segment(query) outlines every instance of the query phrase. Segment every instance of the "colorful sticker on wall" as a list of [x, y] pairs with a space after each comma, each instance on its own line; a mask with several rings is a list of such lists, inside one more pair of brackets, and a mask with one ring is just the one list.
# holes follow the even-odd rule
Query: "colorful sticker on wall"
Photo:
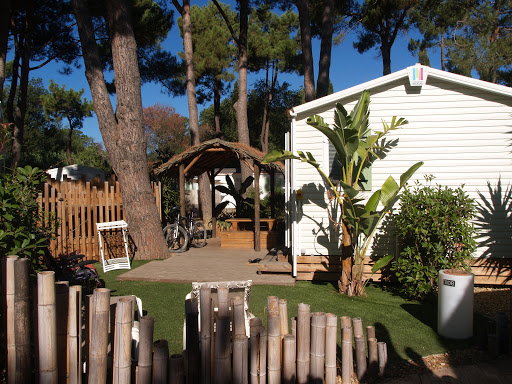
[[428, 74], [428, 69], [430, 68], [425, 66], [419, 65], [414, 65], [416, 66], [408, 67], [408, 72], [410, 84], [412, 86], [423, 86], [426, 82]]

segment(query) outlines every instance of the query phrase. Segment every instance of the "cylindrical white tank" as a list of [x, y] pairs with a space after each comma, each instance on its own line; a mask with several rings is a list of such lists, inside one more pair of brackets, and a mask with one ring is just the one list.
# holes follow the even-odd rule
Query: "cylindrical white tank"
[[474, 287], [474, 274], [459, 270], [440, 270], [439, 275], [438, 308], [438, 333], [442, 336], [453, 339], [466, 339], [472, 337], [473, 333], [473, 309]]

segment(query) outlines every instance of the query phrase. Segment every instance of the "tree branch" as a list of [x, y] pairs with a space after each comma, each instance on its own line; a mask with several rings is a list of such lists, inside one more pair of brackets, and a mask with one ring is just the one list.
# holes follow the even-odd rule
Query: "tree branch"
[[238, 37], [234, 31], [232, 26], [227, 16], [224, 11], [220, 5], [217, 0], [212, 0], [213, 2], [216, 6], [219, 11], [219, 12], [225, 21], [230, 32], [237, 45], [239, 45], [239, 41]]

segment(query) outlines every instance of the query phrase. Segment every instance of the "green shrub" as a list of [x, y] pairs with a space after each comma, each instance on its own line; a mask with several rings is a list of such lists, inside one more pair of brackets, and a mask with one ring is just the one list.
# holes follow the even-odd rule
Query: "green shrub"
[[[57, 223], [54, 214], [49, 217], [44, 217], [38, 208], [37, 197], [39, 185], [43, 183], [46, 178], [44, 172], [37, 168], [28, 167], [18, 168], [12, 173], [0, 174], [0, 256], [16, 255], [22, 257], [28, 257], [31, 261], [32, 268], [36, 269], [40, 257], [49, 243], [49, 239], [55, 234]], [[46, 223], [46, 227], [42, 227], [42, 223]]]
[[169, 224], [173, 222], [175, 217], [172, 213], [173, 208], [180, 206], [180, 197], [177, 183], [168, 177], [162, 177], [162, 221], [164, 224], [167, 223]]
[[436, 292], [438, 271], [443, 269], [456, 268], [469, 269], [468, 264], [476, 247], [475, 230], [471, 222], [476, 212], [474, 200], [467, 196], [462, 187], [455, 189], [439, 186], [423, 186], [418, 183], [414, 189], [406, 188], [401, 197], [400, 212], [395, 215], [397, 235], [401, 243], [401, 251], [399, 257], [393, 262], [392, 269], [395, 273], [401, 286], [401, 292], [409, 298], [422, 299]]

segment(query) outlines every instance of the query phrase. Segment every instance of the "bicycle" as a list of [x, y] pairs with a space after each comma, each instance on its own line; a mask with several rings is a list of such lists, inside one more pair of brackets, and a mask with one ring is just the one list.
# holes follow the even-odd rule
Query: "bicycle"
[[[199, 221], [194, 221], [192, 211], [184, 218], [180, 215], [179, 207], [176, 207], [172, 210], [177, 212], [175, 222], [166, 226], [163, 230], [166, 241], [170, 252], [177, 253], [185, 251], [190, 243], [196, 248], [200, 248], [206, 245], [206, 229], [203, 222]], [[181, 225], [182, 221], [185, 221], [185, 226]]]
[[164, 227], [163, 232], [170, 252], [175, 253], [184, 252], [187, 248], [188, 242], [189, 240], [187, 231], [180, 225], [181, 217], [179, 207], [175, 207], [172, 211], [177, 211], [175, 222]]

